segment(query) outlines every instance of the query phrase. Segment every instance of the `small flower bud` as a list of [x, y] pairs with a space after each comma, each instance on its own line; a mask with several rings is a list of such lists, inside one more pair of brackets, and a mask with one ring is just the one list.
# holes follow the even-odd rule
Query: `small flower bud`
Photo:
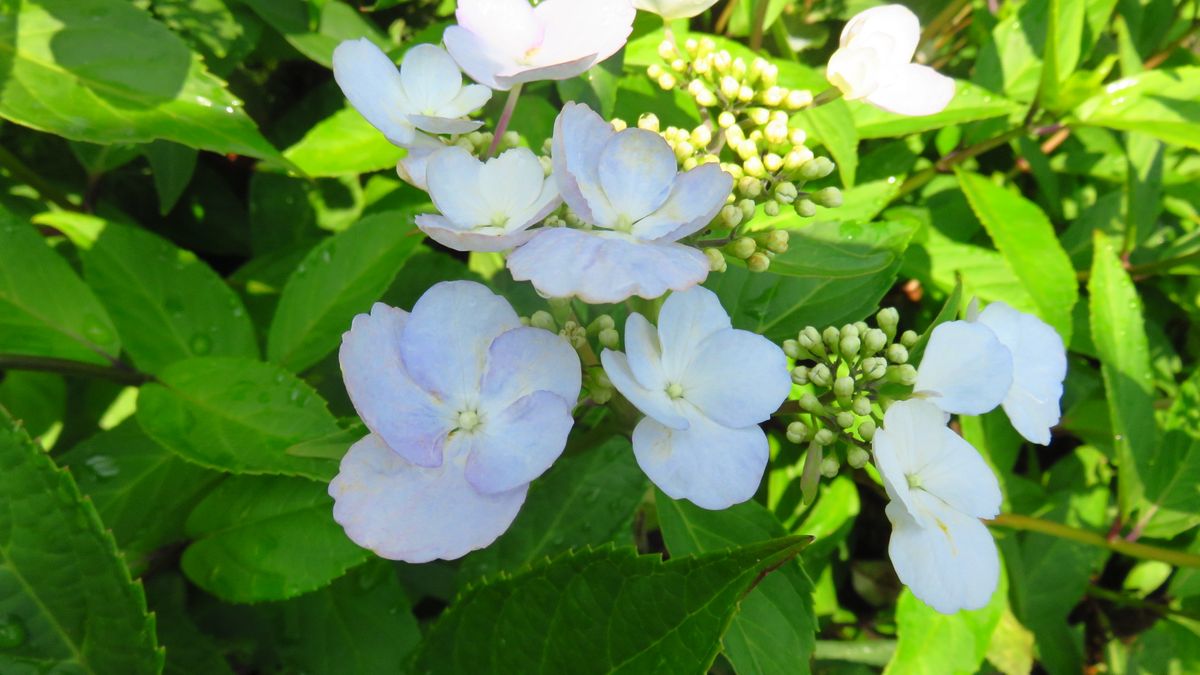
[[760, 98], [764, 104], [773, 108], [779, 106], [783, 103], [786, 96], [786, 91], [778, 86], [773, 86], [761, 91]]
[[693, 145], [703, 148], [708, 146], [712, 140], [712, 131], [707, 125], [700, 125], [693, 130], [690, 136], [690, 139]]
[[760, 178], [765, 177], [767, 173], [762, 161], [759, 157], [754, 156], [743, 162], [743, 169], [746, 174], [751, 176]]
[[829, 387], [832, 383], [832, 375], [827, 365], [821, 362], [809, 369], [809, 379], [815, 385], [821, 387]]
[[[723, 50], [713, 55], [712, 60], [714, 69], [723, 74], [728, 72], [732, 63], [732, 57], [728, 51]], [[704, 51], [715, 51], [715, 44], [708, 37], [703, 39], [712, 44], [712, 48]]]
[[901, 334], [900, 339], [901, 344], [906, 348], [911, 348], [915, 345], [919, 338], [919, 336], [913, 330], [906, 330]]
[[699, 48], [699, 44], [697, 40], [693, 38], [688, 38], [685, 42], [684, 49], [688, 55], [694, 57], [698, 54]]
[[749, 272], [759, 273], [767, 271], [770, 265], [770, 260], [767, 255], [761, 252], [756, 252], [749, 257], [746, 261]]
[[737, 122], [736, 116], [732, 113], [728, 111], [723, 111], [717, 118], [718, 126], [722, 129], [727, 129], [735, 126]]
[[823, 476], [830, 479], [835, 478], [838, 474], [840, 467], [839, 463], [833, 456], [827, 456], [823, 458], [820, 469]]
[[842, 337], [839, 344], [839, 350], [843, 357], [847, 359], [852, 359], [857, 357], [859, 353], [861, 345], [861, 340], [856, 336], [851, 335]]
[[901, 344], [891, 344], [887, 349], [886, 356], [889, 361], [895, 364], [903, 364], [907, 363], [909, 354], [907, 349]]
[[799, 407], [804, 411], [816, 414], [820, 414], [824, 412], [824, 407], [820, 402], [815, 395], [810, 392], [802, 395], [798, 402]]
[[736, 205], [730, 204], [723, 207], [720, 212], [720, 217], [724, 225], [730, 228], [734, 228], [743, 221], [742, 211]]
[[865, 396], [860, 396], [853, 401], [852, 408], [854, 413], [861, 416], [866, 416], [870, 414], [872, 410], [870, 399]]
[[653, 80], [657, 81], [664, 72], [662, 65], [658, 64], [651, 64], [646, 71], [647, 76]]
[[738, 238], [726, 245], [726, 251], [736, 258], [745, 260], [755, 253], [757, 249], [756, 241], [749, 237], [744, 236]]
[[692, 156], [695, 152], [695, 148], [689, 141], [683, 141], [678, 143], [677, 143], [674, 149], [676, 157], [681, 161]]
[[[751, 199], [744, 199], [739, 201], [737, 205], [742, 211], [744, 220], [748, 220], [756, 215], [756, 203]], [[761, 190], [761, 182], [760, 184], [760, 192]]]
[[784, 158], [784, 167], [790, 171], [795, 171], [814, 158], [812, 151], [805, 147], [791, 149]]
[[752, 83], [758, 80], [769, 65], [769, 62], [761, 57], [755, 57], [751, 62], [747, 73], [748, 81]]
[[812, 103], [813, 99], [812, 93], [807, 90], [792, 90], [787, 96], [785, 100], [785, 106], [791, 110], [798, 110], [807, 107]]
[[864, 353], [869, 356], [876, 354], [887, 346], [888, 339], [885, 333], [881, 330], [877, 328], [871, 328], [866, 331], [863, 336], [863, 343]]
[[712, 71], [713, 67], [711, 58], [704, 58], [702, 59], [698, 59], [692, 62], [692, 67], [694, 72], [700, 75], [705, 76], [709, 75]]
[[822, 338], [825, 345], [830, 352], [836, 352], [840, 341], [840, 332], [837, 327], [830, 326], [822, 331]]
[[744, 85], [740, 87], [737, 97], [739, 102], [746, 103], [753, 101], [755, 94], [755, 90], [749, 86]]
[[806, 385], [809, 381], [809, 368], [803, 365], [799, 365], [792, 369], [790, 375], [793, 382], [798, 385]]
[[816, 211], [816, 206], [810, 199], [798, 199], [793, 206], [796, 213], [801, 217], [807, 218], [815, 215]]
[[683, 59], [675, 59], [669, 62], [669, 66], [672, 70], [678, 73], [685, 73], [688, 67], [688, 62]]
[[736, 99], [741, 86], [737, 79], [729, 75], [727, 75], [721, 78], [719, 85], [720, 91], [726, 100], [731, 100]]
[[616, 349], [619, 345], [619, 333], [613, 328], [605, 328], [598, 333], [598, 340], [601, 346], [608, 349]]
[[770, 251], [777, 254], [785, 253], [788, 249], [790, 236], [788, 232], [784, 230], [774, 230], [767, 235], [766, 242], [766, 248]]
[[695, 168], [699, 165], [699, 160], [695, 157], [688, 157], [683, 160], [681, 166], [684, 171], [689, 171]]
[[856, 337], [860, 337], [860, 331], [857, 324], [846, 324], [841, 327], [840, 331], [843, 337], [850, 335]]
[[746, 114], [755, 125], [760, 126], [764, 126], [770, 122], [770, 112], [768, 109], [760, 107], [747, 109]]
[[715, 94], [701, 80], [693, 80], [688, 86], [688, 92], [700, 107], [712, 107], [717, 106], [719, 102]]
[[778, 216], [781, 210], [780, 204], [776, 201], [768, 201], [763, 206], [764, 212], [767, 216], [772, 217]]
[[798, 341], [791, 339], [783, 340], [782, 347], [785, 354], [788, 358], [795, 359], [799, 358], [801, 353]]
[[763, 166], [771, 173], [779, 172], [783, 165], [783, 158], [775, 153], [768, 153], [762, 157]]
[[727, 263], [723, 254], [717, 248], [705, 248], [704, 252], [708, 260], [711, 272], [724, 272], [727, 268]]
[[806, 349], [812, 353], [820, 357], [825, 356], [825, 351], [821, 336], [815, 327], [807, 326], [801, 332], [798, 337], [798, 342]]
[[838, 426], [843, 429], [847, 429], [853, 426], [855, 422], [855, 417], [853, 413], [845, 411], [842, 411], [837, 414], [835, 419]]
[[807, 139], [807, 134], [805, 130], [800, 128], [789, 129], [788, 140], [793, 146], [803, 146]]
[[903, 364], [905, 365], [891, 366], [887, 368], [887, 372], [892, 381], [909, 387], [915, 383], [916, 375], [916, 370], [911, 364]]
[[828, 176], [832, 171], [834, 167], [832, 162], [828, 159], [824, 157], [815, 157], [798, 168], [800, 175], [807, 180], [816, 180]]
[[880, 310], [876, 316], [876, 324], [890, 337], [894, 336], [898, 327], [899, 317], [898, 311], [895, 308], [889, 307]]
[[736, 77], [740, 79], [744, 78], [747, 74], [749, 69], [748, 65], [744, 59], [740, 57], [736, 57], [731, 64], [731, 73]]
[[[857, 446], [852, 446], [847, 453], [847, 462], [853, 469], [859, 469], [866, 465], [870, 458], [869, 452]], [[873, 437], [874, 425], [872, 421], [872, 430], [871, 434]], [[866, 422], [860, 425], [860, 434], [862, 427]]]
[[759, 80], [763, 87], [767, 87], [768, 88], [776, 85], [779, 71], [777, 66], [768, 62], [768, 63], [764, 68]]
[[772, 120], [766, 127], [764, 131], [764, 135], [768, 142], [774, 145], [781, 145], [787, 142], [789, 131], [786, 120]]
[[855, 381], [853, 377], [847, 376], [841, 376], [835, 381], [833, 387], [834, 394], [839, 399], [848, 399], [854, 394], [855, 388]]
[[588, 325], [587, 332], [591, 335], [608, 328], [615, 328], [615, 322], [611, 316], [607, 314], [603, 314], [599, 316]]
[[863, 370], [869, 380], [879, 380], [883, 378], [887, 375], [888, 369], [886, 359], [880, 358], [873, 358], [869, 366], [864, 359]]
[[808, 435], [809, 429], [807, 425], [802, 422], [797, 421], [789, 424], [786, 430], [786, 437], [789, 442], [797, 444], [804, 442]]
[[530, 324], [532, 327], [539, 328], [553, 332], [558, 332], [558, 327], [553, 317], [549, 312], [542, 310], [537, 310], [530, 318]]
[[836, 438], [833, 432], [828, 429], [821, 429], [814, 435], [814, 442], [815, 442], [823, 446], [828, 446], [833, 444]]
[[643, 113], [638, 120], [638, 127], [641, 129], [657, 133], [660, 131], [660, 119], [653, 113]]
[[753, 140], [747, 139], [739, 143], [735, 149], [738, 156], [743, 160], [748, 160], [752, 158], [757, 158], [759, 154], [759, 150], [756, 143]]
[[662, 72], [657, 79], [657, 83], [660, 88], [668, 91], [675, 88], [678, 82], [675, 76], [669, 72]]
[[665, 40], [658, 45], [658, 55], [665, 61], [671, 61], [679, 56], [678, 52], [674, 43], [672, 40]]
[[811, 195], [811, 199], [818, 204], [830, 208], [835, 208], [841, 206], [843, 202], [842, 193], [837, 187], [827, 187], [816, 191]]

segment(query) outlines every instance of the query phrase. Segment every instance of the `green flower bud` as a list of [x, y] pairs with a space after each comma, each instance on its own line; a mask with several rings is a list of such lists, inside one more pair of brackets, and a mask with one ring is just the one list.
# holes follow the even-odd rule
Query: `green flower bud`
[[748, 175], [760, 178], [764, 178], [767, 174], [766, 170], [760, 157], [754, 156], [743, 162], [743, 170]]
[[784, 230], [774, 230], [767, 235], [766, 242], [766, 246], [768, 250], [774, 253], [779, 254], [785, 253], [788, 249], [790, 236], [788, 232]]
[[796, 359], [800, 357], [801, 349], [798, 341], [791, 339], [783, 340], [782, 348], [787, 358]]
[[721, 208], [720, 215], [721, 221], [726, 227], [733, 228], [742, 222], [743, 218], [741, 210], [735, 205], [729, 204]]
[[853, 426], [855, 422], [855, 417], [853, 413], [844, 411], [838, 413], [835, 419], [839, 427], [843, 429], [847, 429]]
[[789, 129], [788, 141], [794, 146], [803, 146], [807, 139], [807, 135], [805, 130], [800, 128]]
[[852, 324], [858, 331], [860, 337], [869, 329], [869, 325], [864, 321], [860, 320]]
[[814, 216], [816, 212], [816, 206], [810, 199], [798, 199], [793, 205], [796, 213], [801, 217], [806, 218]]
[[780, 204], [776, 201], [769, 201], [764, 204], [763, 207], [765, 215], [772, 217], [778, 216], [781, 211]]
[[770, 260], [768, 256], [761, 252], [756, 252], [748, 258], [746, 261], [749, 271], [759, 273], [767, 271], [770, 265]]
[[661, 75], [665, 72], [661, 64], [653, 64], [647, 67], [646, 74], [651, 79], [657, 81]]
[[812, 503], [816, 496], [821, 476], [820, 467], [823, 456], [823, 448], [814, 437], [808, 448], [805, 461], [800, 480], [803, 503], [807, 505]]
[[707, 76], [713, 72], [713, 63], [711, 57], [701, 59], [698, 59], [692, 62], [692, 68], [694, 72], [702, 76]]
[[857, 357], [859, 353], [861, 345], [861, 339], [853, 335], [842, 337], [839, 343], [840, 352], [845, 359], [852, 359]]
[[843, 376], [836, 379], [833, 386], [833, 390], [835, 395], [839, 400], [844, 399], [848, 399], [854, 394], [855, 388], [855, 381], [853, 377], [847, 376]]
[[809, 381], [809, 368], [802, 365], [798, 365], [792, 369], [790, 375], [793, 382], [798, 385], [806, 385]]
[[831, 326], [826, 328], [822, 332], [822, 338], [826, 347], [827, 347], [830, 352], [836, 352], [841, 338], [838, 328]]
[[762, 102], [766, 105], [773, 108], [778, 107], [784, 103], [787, 91], [777, 86], [772, 86], [761, 91], [760, 97]]
[[[742, 210], [744, 219], [748, 220], [756, 215], [756, 203], [751, 199], [744, 199], [739, 201], [737, 205]], [[761, 182], [759, 188], [761, 192]]]
[[835, 187], [826, 187], [811, 194], [811, 199], [818, 204], [830, 208], [835, 208], [842, 205], [843, 199], [841, 191]]
[[815, 395], [810, 392], [802, 395], [798, 402], [798, 404], [802, 410], [816, 414], [820, 414], [824, 412], [824, 408]]
[[853, 469], [859, 469], [866, 465], [870, 458], [869, 452], [857, 446], [852, 446], [847, 453], [847, 462]]
[[743, 176], [737, 183], [737, 191], [741, 194], [752, 199], [761, 195], [763, 187], [762, 181], [750, 176]]
[[768, 109], [760, 107], [747, 109], [746, 113], [747, 117], [756, 125], [761, 127], [767, 125], [770, 120], [770, 112]]
[[732, 113], [728, 111], [724, 111], [717, 117], [718, 126], [722, 129], [728, 129], [734, 127], [737, 122], [736, 116]]
[[809, 379], [815, 385], [821, 387], [829, 387], [832, 383], [833, 378], [829, 367], [823, 363], [819, 363], [809, 369]]
[[715, 248], [705, 248], [704, 252], [708, 260], [711, 272], [724, 272], [727, 268], [727, 263], [724, 256], [721, 251]]
[[602, 330], [606, 329], [615, 328], [615, 322], [611, 316], [607, 314], [602, 314], [590, 323], [587, 329], [588, 334], [595, 334]]
[[660, 119], [653, 113], [644, 113], [639, 117], [638, 126], [641, 129], [653, 132], [658, 133], [660, 129]]
[[614, 328], [605, 328], [600, 331], [598, 335], [598, 340], [601, 346], [608, 349], [617, 349], [620, 343], [619, 334]]
[[860, 337], [860, 332], [858, 326], [855, 324], [844, 324], [840, 330], [842, 337], [851, 336], [856, 337]]
[[877, 328], [873, 328], [866, 330], [863, 336], [863, 341], [864, 353], [869, 356], [877, 353], [882, 350], [887, 346], [888, 340], [886, 334], [881, 330]]
[[871, 442], [877, 430], [875, 420], [867, 419], [860, 423], [858, 430], [860, 437], [865, 441]]
[[747, 74], [749, 69], [748, 65], [744, 59], [739, 56], [732, 61], [730, 72], [736, 77], [740, 79], [744, 78]]
[[899, 316], [898, 312], [895, 308], [889, 307], [880, 310], [876, 316], [876, 323], [890, 339], [894, 337], [898, 328]]
[[915, 345], [919, 338], [919, 336], [913, 330], [906, 330], [901, 334], [900, 341], [903, 346], [907, 348], [911, 348]]
[[805, 349], [822, 358], [826, 354], [822, 341], [822, 337], [815, 327], [807, 326], [801, 332], [798, 337], [798, 341]]
[[891, 344], [887, 349], [886, 356], [889, 361], [895, 364], [903, 364], [907, 363], [909, 354], [907, 349], [901, 344]]
[[815, 157], [812, 151], [805, 147], [797, 147], [788, 152], [784, 159], [784, 167], [790, 171], [795, 171], [811, 160]]
[[738, 238], [726, 245], [726, 251], [737, 258], [745, 260], [755, 253], [757, 246], [753, 239], [749, 237], [744, 236]]
[[767, 171], [771, 173], [779, 172], [783, 165], [783, 158], [775, 153], [768, 153], [762, 157], [763, 164]]
[[786, 437], [789, 442], [796, 444], [800, 444], [806, 440], [808, 433], [808, 426], [801, 422], [793, 422], [787, 426]]
[[731, 149], [736, 149], [739, 145], [747, 140], [745, 135], [740, 126], [733, 124], [724, 129], [724, 135], [727, 143]]
[[697, 40], [693, 38], [688, 38], [685, 42], [684, 48], [686, 53], [693, 58], [697, 56], [699, 52], [699, 45]]
[[549, 312], [542, 310], [537, 310], [530, 318], [530, 325], [536, 328], [539, 328], [553, 332], [558, 332], [558, 327], [553, 317]]
[[868, 416], [872, 411], [872, 407], [870, 399], [865, 396], [860, 396], [854, 400], [852, 407], [854, 413], [860, 416]]
[[683, 59], [675, 59], [670, 61], [669, 65], [672, 70], [678, 73], [682, 73], [686, 71], [688, 67], [688, 62]]
[[736, 99], [741, 86], [740, 82], [731, 75], [727, 75], [721, 78], [719, 85], [720, 92], [724, 96], [726, 100], [731, 100]]
[[[728, 51], [723, 50], [714, 54], [712, 60], [713, 68], [719, 73], [724, 74], [728, 72], [732, 64], [732, 57]], [[715, 51], [715, 43], [712, 43], [711, 39], [703, 38], [708, 42], [713, 44], [713, 48], [705, 50], [703, 48], [702, 51]]]
[[812, 103], [813, 99], [812, 93], [807, 90], [792, 90], [787, 96], [785, 100], [785, 106], [791, 110], [798, 110], [807, 107]]
[[[870, 380], [879, 380], [883, 378], [887, 375], [888, 369], [886, 359], [876, 357], [872, 359], [864, 360], [863, 365], [863, 370], [866, 376]], [[867, 363], [868, 360], [872, 363], [868, 366]]]
[[700, 125], [691, 131], [690, 139], [694, 146], [705, 148], [712, 142], [712, 131], [707, 125]]
[[689, 141], [683, 141], [678, 143], [677, 143], [674, 149], [677, 159], [681, 161], [691, 157], [695, 152], [695, 148]]
[[665, 61], [670, 61], [680, 57], [673, 41], [669, 40], [665, 40], [658, 45], [658, 55]]
[[[657, 83], [660, 88], [667, 91], [674, 89], [678, 82], [675, 76], [669, 72], [662, 72], [657, 79]], [[715, 104], [715, 99], [713, 104], [703, 104], [697, 97], [697, 102], [707, 107]]]
[[769, 122], [764, 131], [764, 136], [770, 144], [777, 145], [781, 145], [787, 142], [789, 131], [786, 120], [774, 120]]
[[831, 479], [837, 477], [840, 467], [839, 463], [833, 456], [825, 456], [822, 461], [820, 470], [822, 475], [826, 478]]
[[753, 140], [747, 139], [737, 145], [734, 149], [739, 158], [743, 160], [747, 160], [759, 157], [759, 150], [756, 144]]
[[836, 438], [833, 432], [828, 429], [821, 429], [814, 435], [814, 441], [820, 445], [825, 446], [831, 445], [835, 442]]
[[793, 183], [784, 181], [778, 184], [775, 189], [775, 200], [784, 204], [792, 204], [796, 199], [798, 195], [798, 191], [796, 187]]
[[686, 157], [686, 159], [683, 159], [681, 166], [684, 171], [689, 171], [695, 168], [699, 165], [699, 160], [695, 157]]
[[769, 88], [776, 85], [778, 78], [779, 69], [776, 65], [769, 63], [763, 68], [763, 72], [759, 80], [763, 87]]
[[824, 157], [815, 157], [799, 168], [800, 173], [806, 180], [814, 180], [826, 177], [833, 172], [835, 167], [832, 161]]
[[911, 364], [902, 364], [904, 365], [891, 366], [887, 368], [888, 376], [892, 381], [909, 387], [915, 383], [916, 375], [916, 370]]

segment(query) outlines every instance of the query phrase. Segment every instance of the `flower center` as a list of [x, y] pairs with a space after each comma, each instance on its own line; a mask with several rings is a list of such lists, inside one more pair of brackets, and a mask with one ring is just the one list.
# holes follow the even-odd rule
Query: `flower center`
[[918, 474], [907, 474], [906, 476], [908, 485], [910, 489], [920, 489], [922, 486], [922, 482]]
[[524, 52], [524, 54], [517, 59], [518, 63], [522, 65], [533, 65], [534, 61], [537, 57], [541, 50], [541, 46], [537, 46], [529, 49]]
[[628, 233], [632, 232], [633, 221], [628, 215], [620, 214], [613, 226], [613, 230], [621, 232]]
[[670, 383], [666, 389], [666, 392], [671, 399], [677, 400], [683, 397], [683, 387], [677, 383]]
[[481, 422], [479, 415], [476, 410], [465, 410], [459, 412], [457, 420], [458, 424], [458, 429], [462, 431], [469, 432], [473, 430], [479, 426]]

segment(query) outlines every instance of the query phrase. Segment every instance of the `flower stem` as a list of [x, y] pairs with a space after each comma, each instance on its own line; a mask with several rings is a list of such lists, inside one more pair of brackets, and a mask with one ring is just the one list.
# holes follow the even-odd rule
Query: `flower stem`
[[839, 89], [835, 87], [830, 87], [816, 96], [810, 104], [809, 107], [814, 108], [824, 105], [840, 98], [843, 96], [843, 92]]
[[771, 0], [758, 0], [755, 6], [755, 13], [753, 19], [753, 27], [749, 45], [753, 51], [761, 51], [762, 47], [766, 16]]
[[152, 376], [143, 373], [120, 361], [114, 361], [112, 366], [106, 366], [64, 359], [35, 356], [0, 354], [0, 370], [25, 370], [47, 372], [60, 374], [101, 378], [122, 384], [139, 385], [153, 380]]
[[990, 521], [986, 521], [989, 525], [1044, 534], [1102, 548], [1134, 558], [1160, 561], [1179, 567], [1200, 568], [1200, 555], [1183, 552], [1116, 538], [1110, 540], [1100, 534], [1050, 521], [1017, 514], [1008, 513], [999, 515]]
[[523, 87], [523, 83], [518, 83], [511, 88], [503, 110], [499, 119], [494, 133], [494, 137], [488, 150], [483, 159], [490, 158], [495, 154], [510, 123]]
[[1026, 126], [1022, 125], [997, 136], [968, 147], [953, 151], [937, 161], [934, 165], [909, 177], [902, 185], [899, 191], [894, 199], [898, 199], [924, 186], [940, 173], [948, 171], [955, 166], [963, 162], [1009, 142], [1027, 132]]

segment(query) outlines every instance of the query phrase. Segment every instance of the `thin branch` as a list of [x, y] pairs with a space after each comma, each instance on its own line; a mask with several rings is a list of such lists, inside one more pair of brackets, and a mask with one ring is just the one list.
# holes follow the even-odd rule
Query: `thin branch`
[[56, 358], [35, 356], [0, 354], [0, 370], [26, 370], [105, 379], [122, 384], [139, 385], [152, 381], [153, 377], [117, 360], [112, 366], [107, 366]]
[[1018, 514], [1001, 514], [986, 523], [992, 526], [1040, 533], [1105, 549], [1131, 557], [1140, 559], [1161, 561], [1179, 567], [1200, 568], [1200, 555], [1134, 542], [1126, 541], [1118, 537], [1110, 540], [1102, 535], [1089, 531], [1046, 520]]

